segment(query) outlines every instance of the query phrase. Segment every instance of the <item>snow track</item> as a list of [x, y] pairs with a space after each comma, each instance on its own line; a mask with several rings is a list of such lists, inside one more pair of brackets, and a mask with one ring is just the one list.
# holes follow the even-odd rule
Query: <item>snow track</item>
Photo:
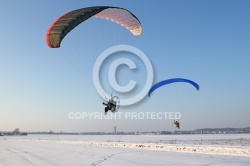
[[118, 152], [120, 153], [115, 153], [108, 155], [103, 158], [99, 160], [94, 162], [95, 163], [89, 164], [92, 166], [96, 166], [110, 159], [112, 157], [123, 153], [125, 152]]

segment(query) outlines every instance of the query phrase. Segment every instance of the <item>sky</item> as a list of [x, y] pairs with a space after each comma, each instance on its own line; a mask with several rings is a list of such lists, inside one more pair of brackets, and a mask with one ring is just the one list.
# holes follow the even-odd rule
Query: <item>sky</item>
[[[249, 127], [250, 115], [250, 74], [250, 30], [250, 2], [246, 0], [211, 0], [201, 1], [197, 0], [185, 1], [141, 1], [126, 2], [112, 0], [98, 1], [62, 1], [58, 0], [31, 1], [1, 1], [0, 10], [1, 20], [0, 35], [0, 131], [11, 131], [18, 127], [22, 131], [48, 131], [83, 132], [96, 131], [112, 132], [115, 125], [118, 131], [151, 131], [176, 130], [171, 126], [173, 119], [101, 119], [68, 119], [69, 112], [104, 112], [103, 100], [96, 91], [92, 78], [93, 67], [96, 60], [103, 51], [113, 46], [123, 44], [133, 46], [143, 51], [151, 61], [154, 71], [154, 83], [171, 78], [184, 78], [192, 80], [199, 84], [200, 90], [196, 91], [192, 86], [182, 83], [167, 85], [154, 92], [151, 97], [146, 96], [142, 101], [130, 106], [120, 107], [119, 112], [181, 112], [181, 117], [180, 121], [182, 130], [191, 130], [199, 128], [234, 127]], [[45, 40], [46, 32], [52, 23], [63, 14], [73, 10], [91, 6], [112, 6], [124, 8], [133, 13], [140, 21], [143, 29], [140, 36], [134, 36], [126, 29], [119, 25], [104, 19], [91, 18], [73, 29], [63, 40], [60, 48], [54, 49], [47, 47]], [[118, 93], [120, 97], [131, 97], [141, 90], [144, 85], [146, 78], [145, 66], [135, 55], [121, 55], [132, 59], [138, 64], [136, 72], [132, 72], [125, 66], [121, 67], [117, 76], [120, 84], [125, 86], [130, 79], [137, 80], [138, 88], [136, 92], [123, 95]], [[107, 91], [114, 94], [118, 94], [108, 86], [107, 74], [108, 66], [115, 58], [111, 58], [103, 65], [101, 80]]]

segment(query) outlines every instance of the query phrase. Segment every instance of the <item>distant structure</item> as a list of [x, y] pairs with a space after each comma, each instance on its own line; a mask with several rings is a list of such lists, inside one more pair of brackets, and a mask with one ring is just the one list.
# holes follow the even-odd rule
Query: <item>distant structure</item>
[[114, 134], [116, 134], [116, 131], [117, 127], [115, 125], [114, 127]]
[[20, 132], [20, 130], [21, 129], [17, 128], [12, 132], [0, 132], [0, 136], [26, 136], [27, 134], [28, 133]]
[[19, 135], [20, 133], [20, 132], [19, 128], [16, 128], [12, 133], [15, 135]]

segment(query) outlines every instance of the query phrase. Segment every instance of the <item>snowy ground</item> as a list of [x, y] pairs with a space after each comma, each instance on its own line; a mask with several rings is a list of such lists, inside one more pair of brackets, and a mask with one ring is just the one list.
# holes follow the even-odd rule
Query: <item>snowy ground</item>
[[66, 165], [100, 165], [155, 165], [235, 165], [250, 165], [250, 135], [236, 134], [230, 135], [144, 135], [122, 136], [115, 135], [111, 136], [106, 135], [100, 136], [87, 136], [83, 135], [79, 136], [36, 135], [24, 136], [20, 137], [14, 136], [4, 137], [6, 136], [0, 137], [0, 166], [13, 165], [17, 166], [22, 165]]

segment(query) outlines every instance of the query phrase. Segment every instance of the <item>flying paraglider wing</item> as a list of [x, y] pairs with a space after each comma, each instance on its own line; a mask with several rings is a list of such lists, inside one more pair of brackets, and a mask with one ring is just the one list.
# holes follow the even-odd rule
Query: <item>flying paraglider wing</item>
[[200, 89], [199, 85], [196, 83], [190, 80], [181, 78], [172, 78], [174, 79], [169, 79], [159, 82], [152, 86], [148, 93], [149, 98], [151, 94], [151, 93], [160, 87], [168, 84], [180, 82], [188, 83], [192, 85], [198, 90]]
[[141, 26], [140, 22], [135, 15], [134, 15], [129, 11], [125, 9], [116, 7], [100, 6], [95, 6], [97, 7], [92, 7], [84, 8], [68, 12], [57, 19], [50, 27], [47, 32], [46, 37], [46, 42], [48, 46], [52, 48], [56, 48], [60, 47], [61, 42], [66, 35], [72, 30], [80, 24], [88, 19], [92, 17], [100, 18], [104, 18], [108, 20], [110, 20], [119, 24], [127, 29], [134, 35], [140, 35], [142, 30], [142, 26]]

